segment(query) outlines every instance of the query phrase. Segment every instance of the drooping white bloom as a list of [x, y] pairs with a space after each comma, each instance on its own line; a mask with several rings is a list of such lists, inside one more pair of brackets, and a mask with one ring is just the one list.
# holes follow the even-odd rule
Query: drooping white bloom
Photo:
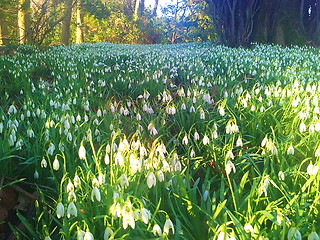
[[302, 238], [301, 234], [299, 230], [297, 228], [293, 227], [294, 228], [289, 229], [287, 239], [290, 240], [301, 240]]
[[86, 158], [86, 151], [83, 145], [81, 143], [78, 153], [80, 159], [85, 160]]
[[210, 142], [210, 140], [208, 136], [206, 134], [203, 139], [203, 143], [204, 145], [208, 145]]
[[162, 235], [162, 231], [159, 225], [157, 224], [156, 223], [153, 227], [152, 232], [156, 237], [157, 235], [160, 236]]
[[147, 184], [149, 188], [154, 187], [152, 186], [156, 186], [156, 178], [153, 172], [149, 172], [147, 176]]
[[124, 162], [124, 159], [121, 152], [119, 150], [116, 154], [115, 159], [115, 164], [122, 166], [123, 166]]
[[279, 171], [278, 176], [279, 180], [284, 181], [285, 177], [285, 175], [283, 171]]
[[112, 229], [109, 227], [107, 227], [104, 232], [104, 240], [108, 240], [114, 233]]
[[236, 142], [236, 146], [239, 147], [243, 147], [243, 142], [241, 138], [242, 137], [238, 137], [237, 141]]
[[64, 207], [62, 203], [60, 201], [57, 205], [56, 212], [57, 217], [60, 218], [64, 216]]
[[37, 170], [34, 172], [34, 178], [37, 179], [39, 178], [39, 174]]
[[123, 228], [126, 229], [130, 224], [130, 226], [133, 230], [135, 227], [135, 223], [134, 214], [131, 208], [127, 206], [124, 207], [125, 211], [124, 210], [122, 214], [123, 218]]
[[299, 128], [300, 133], [305, 132], [307, 128], [304, 122], [301, 122]]
[[202, 197], [204, 201], [207, 201], [209, 193], [209, 191], [207, 190], [205, 190]]
[[313, 232], [312, 231], [308, 237], [308, 240], [320, 240], [320, 238], [318, 234], [314, 231]]
[[294, 155], [294, 149], [292, 145], [290, 145], [287, 150], [287, 155]]
[[245, 232], [250, 233], [252, 236], [254, 234], [254, 230], [251, 224], [250, 223], [246, 223], [244, 226], [244, 228]]
[[160, 169], [157, 173], [157, 175], [159, 182], [163, 182], [164, 180], [164, 174]]
[[228, 159], [232, 159], [232, 161], [235, 157], [232, 151], [230, 150], [229, 150], [226, 155], [225, 158]]
[[197, 141], [201, 138], [200, 137], [197, 131], [196, 133], [195, 131], [194, 136], [194, 140]]
[[73, 201], [69, 203], [67, 210], [67, 218], [70, 218], [73, 214], [73, 216], [77, 217], [77, 209]]
[[83, 240], [94, 240], [94, 238], [93, 234], [89, 232], [85, 232], [85, 234]]
[[181, 162], [179, 161], [177, 161], [174, 166], [174, 170], [177, 171], [181, 172], [182, 168]]
[[130, 170], [131, 170], [133, 174], [137, 172], [140, 172], [142, 167], [142, 163], [141, 162], [139, 158], [138, 160], [138, 158], [133, 155], [135, 154], [131, 154], [130, 157]]
[[52, 165], [53, 169], [57, 171], [57, 169], [58, 171], [60, 167], [59, 160], [57, 158], [55, 158]]
[[148, 224], [149, 221], [151, 217], [151, 215], [150, 211], [145, 208], [142, 208], [140, 212], [141, 212], [141, 217], [142, 221], [146, 224]]
[[94, 187], [92, 190], [91, 195], [91, 199], [93, 203], [94, 201], [94, 197], [99, 203], [101, 200], [101, 195], [99, 190], [98, 187]]
[[228, 161], [227, 161], [225, 169], [226, 170], [226, 174], [229, 175], [233, 169], [234, 174], [236, 171], [235, 166], [230, 160]]
[[310, 163], [307, 168], [307, 171], [310, 176], [312, 176], [316, 174], [317, 174], [318, 170], [319, 170], [319, 166], [315, 165], [314, 165], [311, 163]]
[[184, 145], [188, 145], [188, 138], [186, 134], [182, 140], [182, 144]]
[[129, 186], [129, 182], [127, 176], [124, 174], [122, 174], [119, 179], [119, 184], [120, 182], [121, 187], [128, 187]]
[[47, 166], [47, 162], [45, 158], [43, 158], [40, 164], [42, 168], [46, 168]]
[[173, 234], [174, 234], [174, 226], [172, 222], [168, 216], [167, 216], [164, 226], [163, 231], [164, 233], [169, 234], [170, 229], [171, 229]]

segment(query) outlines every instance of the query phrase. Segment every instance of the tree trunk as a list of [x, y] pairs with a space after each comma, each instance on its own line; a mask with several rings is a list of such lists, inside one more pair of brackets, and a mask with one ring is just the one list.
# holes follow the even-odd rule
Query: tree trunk
[[135, 21], [139, 19], [139, 15], [140, 1], [142, 0], [136, 0], [135, 8], [134, 12], [134, 16], [133, 16]]
[[81, 8], [81, 0], [78, 0], [77, 5], [77, 10], [76, 14], [77, 22], [76, 39], [76, 43], [79, 44], [83, 43], [83, 33], [82, 24], [83, 24]]
[[64, 18], [62, 21], [61, 38], [61, 43], [65, 45], [69, 45], [70, 41], [70, 27], [72, 11], [73, 0], [65, 0]]
[[24, 44], [28, 42], [31, 42], [30, 20], [30, 0], [19, 0], [18, 11], [18, 43], [20, 44]]

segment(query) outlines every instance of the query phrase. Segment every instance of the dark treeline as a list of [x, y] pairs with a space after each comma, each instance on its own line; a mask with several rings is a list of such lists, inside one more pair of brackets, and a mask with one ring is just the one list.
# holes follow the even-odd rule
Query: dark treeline
[[320, 0], [172, 0], [172, 3], [160, 10], [159, 4], [162, 0], [155, 0], [152, 6], [146, 6], [145, 0], [0, 0], [0, 45], [32, 43], [42, 45], [79, 43], [86, 42], [98, 42], [105, 41], [117, 43], [172, 43], [215, 40], [232, 47], [243, 46], [249, 46], [252, 42], [273, 43], [284, 45], [290, 44], [320, 46]]

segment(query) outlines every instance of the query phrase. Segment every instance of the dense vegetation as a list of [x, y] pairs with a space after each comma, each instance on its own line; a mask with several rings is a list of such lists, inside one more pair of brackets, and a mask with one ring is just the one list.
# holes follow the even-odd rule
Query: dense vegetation
[[13, 222], [1, 233], [6, 239], [11, 230], [20, 239], [179, 239], [319, 239], [319, 200], [320, 118], [319, 102], [320, 58], [319, 49], [304, 47], [282, 48], [278, 46], [256, 45], [251, 49], [236, 49], [208, 44], [156, 45], [118, 45], [106, 43], [50, 47], [45, 50], [30, 46], [21, 46], [14, 52], [0, 58], [1, 103], [0, 112], [0, 171], [2, 191], [17, 190], [19, 186], [29, 193], [34, 192], [31, 203], [23, 209], [15, 210], [16, 216], [24, 228]]

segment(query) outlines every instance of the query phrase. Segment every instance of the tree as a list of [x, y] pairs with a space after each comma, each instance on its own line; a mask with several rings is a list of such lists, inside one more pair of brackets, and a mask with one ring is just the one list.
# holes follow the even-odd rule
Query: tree
[[83, 43], [83, 33], [82, 26], [83, 22], [82, 15], [82, 4], [81, 0], [78, 0], [77, 4], [76, 19], [77, 23], [76, 34], [76, 43], [79, 44]]
[[24, 44], [28, 42], [31, 42], [30, 20], [30, 0], [19, 0], [18, 11], [18, 43], [20, 44]]
[[61, 36], [61, 43], [65, 45], [69, 45], [70, 41], [70, 28], [72, 12], [73, 4], [73, 0], [65, 0], [64, 5], [64, 17], [62, 21]]
[[254, 20], [257, 12], [259, 8], [259, 0], [204, 0], [208, 3], [209, 9], [209, 13], [214, 20], [215, 27], [218, 34], [222, 42], [232, 47], [243, 46], [249, 46], [252, 40], [252, 36], [254, 24]]

